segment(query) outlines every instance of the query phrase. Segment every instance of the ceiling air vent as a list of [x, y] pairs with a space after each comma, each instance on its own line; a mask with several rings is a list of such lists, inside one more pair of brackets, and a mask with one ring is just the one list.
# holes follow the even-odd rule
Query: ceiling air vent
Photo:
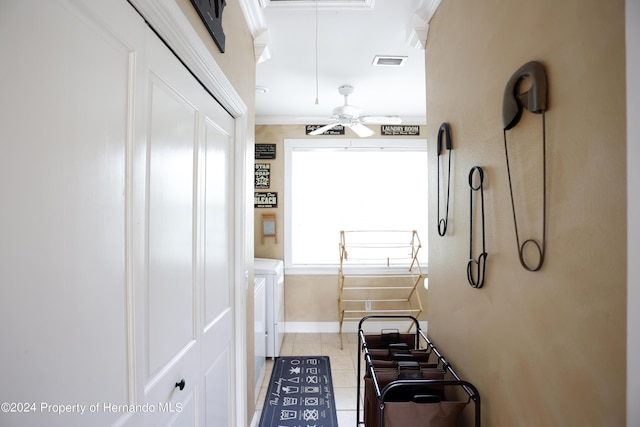
[[372, 66], [387, 66], [398, 67], [402, 66], [407, 59], [407, 56], [386, 56], [378, 55], [374, 57]]

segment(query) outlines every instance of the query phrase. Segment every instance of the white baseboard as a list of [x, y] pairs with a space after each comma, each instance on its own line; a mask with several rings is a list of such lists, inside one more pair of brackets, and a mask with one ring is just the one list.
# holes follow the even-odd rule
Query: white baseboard
[[[285, 322], [285, 333], [339, 333], [339, 322]], [[412, 322], [408, 321], [380, 321], [372, 319], [363, 323], [363, 330], [368, 333], [381, 331], [381, 329], [397, 329], [401, 332], [406, 332]], [[357, 333], [358, 329], [358, 322], [343, 322], [343, 333]], [[427, 328], [427, 320], [419, 320], [420, 327], [426, 334]]]
[[257, 411], [256, 411], [253, 416], [251, 422], [250, 427], [257, 427], [260, 420], [261, 413]]

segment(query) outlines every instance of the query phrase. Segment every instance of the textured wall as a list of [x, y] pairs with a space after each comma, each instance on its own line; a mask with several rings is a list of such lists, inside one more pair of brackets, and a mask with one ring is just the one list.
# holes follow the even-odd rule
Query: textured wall
[[[429, 243], [429, 333], [460, 373], [478, 387], [482, 396], [483, 426], [576, 426], [625, 425], [626, 255], [626, 188], [624, 0], [561, 1], [443, 0], [430, 25], [426, 59], [427, 75], [427, 137], [433, 154], [438, 127], [445, 121], [451, 124], [454, 148], [454, 172], [449, 232], [446, 237], [434, 236]], [[519, 266], [503, 144], [501, 114], [503, 89], [512, 73], [529, 60], [539, 60], [547, 67], [549, 102], [546, 117], [547, 157], [547, 236], [546, 259], [540, 272], [530, 272]], [[539, 184], [542, 170], [540, 117], [526, 113], [521, 123], [508, 136], [522, 239], [540, 236], [542, 195]], [[465, 268], [469, 250], [469, 189], [466, 177], [474, 164], [485, 167], [485, 198], [488, 263], [486, 287], [474, 290], [467, 283]], [[436, 155], [430, 156], [431, 224], [435, 230], [436, 190]]]

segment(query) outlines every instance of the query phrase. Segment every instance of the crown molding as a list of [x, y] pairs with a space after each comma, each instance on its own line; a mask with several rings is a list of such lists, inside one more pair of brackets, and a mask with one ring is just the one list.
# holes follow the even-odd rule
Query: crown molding
[[262, 9], [269, 4], [269, 0], [238, 0], [249, 30], [253, 37], [254, 41], [254, 48], [256, 63], [266, 62], [271, 57], [269, 49], [270, 38], [265, 17]]
[[429, 24], [440, 4], [442, 0], [421, 0], [417, 9], [414, 14], [412, 21], [409, 25], [408, 31], [407, 44], [418, 49], [425, 49], [428, 35]]
[[222, 105], [236, 118], [245, 115], [248, 109], [246, 105], [217, 63], [193, 27], [174, 0], [128, 0], [187, 67]]
[[[333, 121], [325, 116], [312, 117], [284, 116], [255, 116], [255, 125], [288, 125], [311, 124], [327, 124]], [[423, 117], [415, 116], [401, 116], [402, 120], [402, 125], [425, 125], [427, 120]], [[365, 126], [379, 126], [379, 124], [371, 123], [366, 123]]]

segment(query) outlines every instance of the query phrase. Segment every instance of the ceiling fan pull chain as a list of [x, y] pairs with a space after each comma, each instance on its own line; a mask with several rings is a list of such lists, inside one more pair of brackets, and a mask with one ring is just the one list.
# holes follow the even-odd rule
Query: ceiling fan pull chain
[[315, 3], [315, 70], [316, 90], [316, 94], [315, 105], [319, 105], [319, 85], [318, 80], [319, 82], [318, 73], [318, 0], [316, 0]]

